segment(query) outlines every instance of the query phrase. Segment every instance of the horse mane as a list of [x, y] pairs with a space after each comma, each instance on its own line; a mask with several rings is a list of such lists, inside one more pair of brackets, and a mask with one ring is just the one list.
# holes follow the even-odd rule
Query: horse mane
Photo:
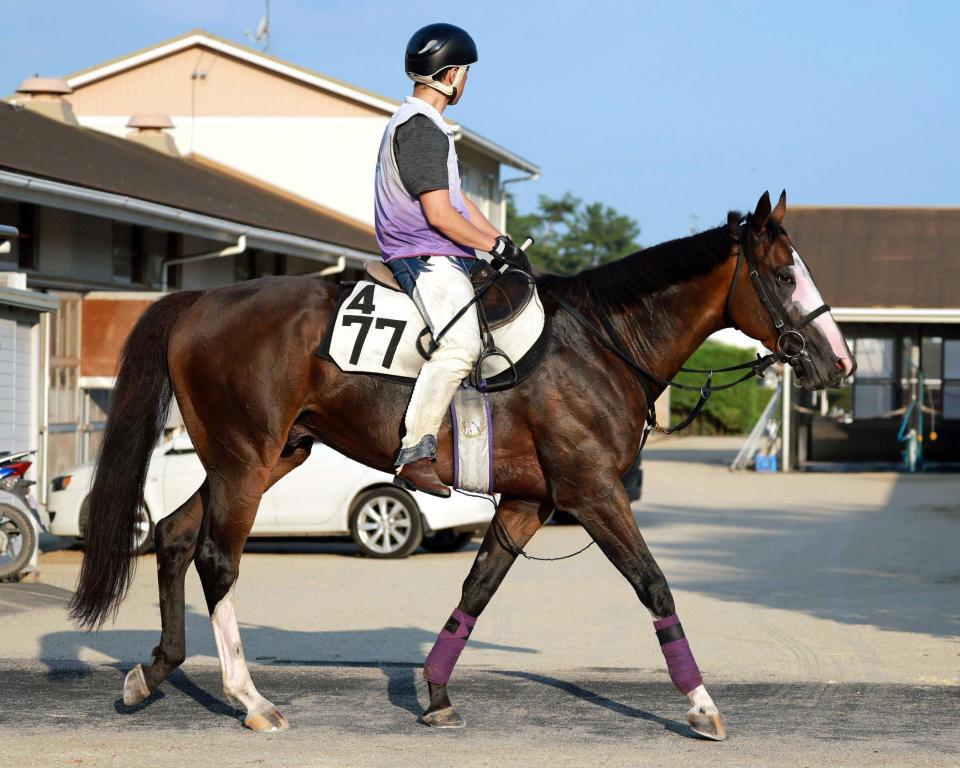
[[576, 306], [587, 307], [599, 302], [611, 311], [636, 305], [643, 297], [707, 273], [730, 257], [742, 216], [739, 211], [730, 211], [725, 225], [647, 248], [606, 264], [585, 270], [572, 276], [546, 275], [537, 279], [538, 286], [564, 298]]

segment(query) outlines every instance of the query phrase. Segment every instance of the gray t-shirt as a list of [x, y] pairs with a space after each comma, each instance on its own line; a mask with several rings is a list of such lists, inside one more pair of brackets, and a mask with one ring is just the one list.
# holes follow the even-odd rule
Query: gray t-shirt
[[448, 137], [427, 116], [418, 114], [412, 117], [397, 128], [394, 137], [396, 159], [401, 181], [408, 192], [415, 197], [426, 192], [441, 189], [449, 189], [447, 166], [449, 143]]

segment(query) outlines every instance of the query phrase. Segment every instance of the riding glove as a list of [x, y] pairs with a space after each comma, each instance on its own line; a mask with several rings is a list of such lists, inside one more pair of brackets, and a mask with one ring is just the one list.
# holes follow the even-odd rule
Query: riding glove
[[496, 237], [495, 246], [488, 252], [495, 258], [493, 263], [495, 270], [499, 268], [496, 263], [498, 261], [505, 263], [511, 267], [516, 268], [528, 273], [531, 273], [531, 266], [524, 251], [518, 246], [508, 237], [508, 236], [503, 235]]

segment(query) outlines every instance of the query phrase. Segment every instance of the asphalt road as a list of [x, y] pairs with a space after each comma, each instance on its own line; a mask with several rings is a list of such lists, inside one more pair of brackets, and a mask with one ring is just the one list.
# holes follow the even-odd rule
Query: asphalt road
[[[81, 560], [76, 550], [44, 553], [41, 584], [0, 585], [0, 765], [198, 765], [597, 765], [863, 766], [960, 765], [960, 536], [960, 477], [820, 474], [777, 476], [729, 473], [724, 464], [736, 442], [685, 438], [652, 445], [647, 458], [645, 497], [634, 509], [645, 537], [671, 584], [689, 639], [732, 736], [720, 745], [693, 738], [684, 725], [685, 701], [670, 687], [649, 621], [628, 585], [595, 548], [562, 563], [518, 562], [478, 624], [455, 675], [452, 693], [469, 726], [460, 732], [435, 732], [415, 723], [426, 694], [417, 670], [456, 599], [477, 547], [449, 555], [420, 554], [404, 561], [370, 561], [340, 543], [252, 543], [243, 560], [237, 598], [244, 644], [258, 688], [280, 705], [293, 727], [287, 734], [263, 736], [245, 731], [220, 691], [214, 644], [195, 573], [187, 577], [188, 664], [153, 699], [131, 712], [118, 703], [123, 672], [148, 658], [159, 632], [153, 558], [145, 557], [116, 623], [95, 634], [76, 632], [63, 615]], [[539, 555], [566, 555], [587, 541], [580, 528], [551, 526], [537, 535], [528, 549]]]
[[271, 696], [292, 721], [289, 733], [265, 736], [242, 730], [242, 714], [227, 704], [219, 690], [219, 673], [206, 667], [177, 673], [162, 692], [136, 708], [125, 707], [119, 697], [123, 671], [110, 668], [76, 669], [0, 668], [0, 689], [7, 704], [0, 712], [0, 766], [101, 765], [351, 765], [669, 765], [944, 765], [960, 765], [960, 741], [957, 737], [958, 690], [942, 686], [847, 684], [735, 684], [715, 686], [714, 695], [723, 707], [732, 735], [722, 744], [700, 740], [684, 724], [682, 702], [668, 684], [643, 682], [625, 670], [583, 670], [575, 672], [466, 671], [457, 675], [451, 690], [468, 726], [460, 732], [437, 732], [416, 723], [426, 694], [417, 669], [406, 665], [349, 667], [322, 665], [310, 667], [268, 667], [254, 670], [260, 688]]

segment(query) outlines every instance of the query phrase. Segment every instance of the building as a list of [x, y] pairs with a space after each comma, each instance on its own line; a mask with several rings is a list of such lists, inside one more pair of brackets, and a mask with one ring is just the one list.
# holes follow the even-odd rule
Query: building
[[[65, 77], [72, 91], [68, 97], [81, 124], [124, 136], [131, 115], [145, 113], [169, 114], [173, 127], [169, 132], [182, 155], [198, 154], [361, 221], [372, 223], [375, 163], [382, 132], [398, 102], [197, 29], [178, 37]], [[505, 202], [500, 167], [507, 166], [531, 177], [539, 175], [539, 167], [455, 122], [448, 121], [455, 128], [464, 190], [492, 222], [505, 222]]]
[[143, 136], [128, 140], [76, 125], [55, 83], [28, 84], [32, 92], [25, 108], [0, 103], [0, 225], [19, 229], [19, 237], [0, 250], [0, 450], [39, 449], [38, 478], [42, 494], [48, 477], [95, 456], [108, 405], [119, 351], [128, 330], [148, 304], [170, 288], [200, 289], [269, 274], [347, 274], [378, 254], [373, 227], [240, 174], [199, 156], [181, 157], [142, 145]]
[[910, 446], [909, 429], [919, 430], [918, 413], [923, 413], [922, 433], [912, 449], [921, 449], [925, 467], [960, 464], [960, 278], [960, 208], [790, 207], [785, 223], [792, 239], [809, 268], [859, 362], [851, 387], [812, 395], [793, 390], [791, 454], [794, 466], [815, 466], [823, 462], [901, 465]]

